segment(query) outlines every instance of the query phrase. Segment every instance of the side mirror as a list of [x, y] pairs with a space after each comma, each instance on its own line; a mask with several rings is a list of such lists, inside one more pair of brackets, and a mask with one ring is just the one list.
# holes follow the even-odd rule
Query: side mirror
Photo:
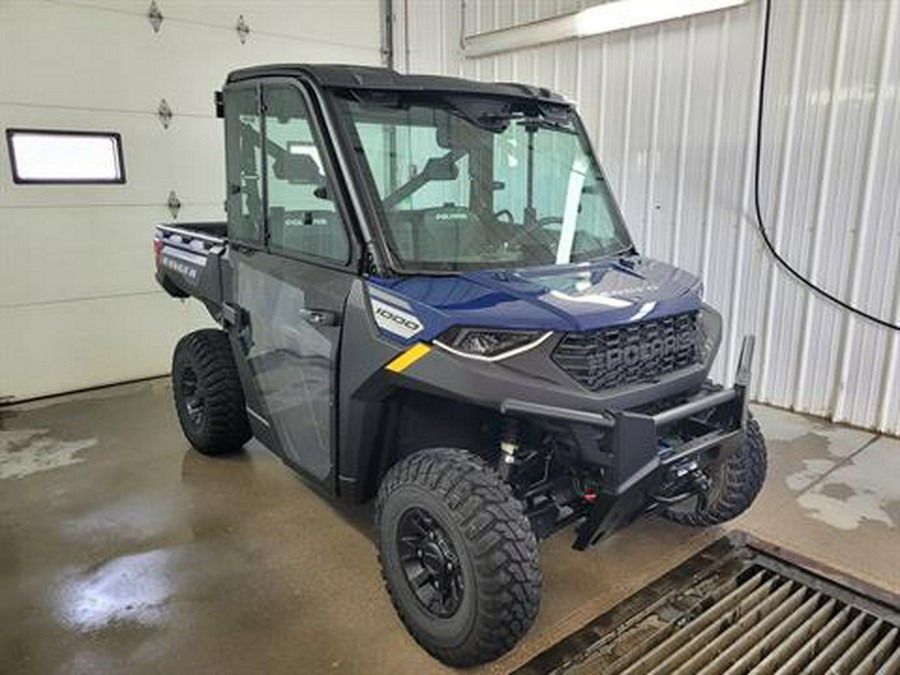
[[451, 125], [451, 116], [447, 111], [435, 112], [435, 141], [438, 146], [443, 149], [450, 150], [454, 149], [454, 140]]
[[277, 158], [273, 166], [273, 172], [276, 177], [296, 185], [320, 184], [324, 182], [324, 177], [320, 172], [317, 164], [312, 157], [307, 154], [296, 154], [286, 153]]

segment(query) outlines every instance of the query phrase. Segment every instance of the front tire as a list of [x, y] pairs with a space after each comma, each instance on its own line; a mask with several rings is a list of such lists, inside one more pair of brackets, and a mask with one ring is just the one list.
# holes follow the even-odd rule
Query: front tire
[[510, 650], [529, 629], [539, 609], [541, 580], [536, 538], [518, 500], [498, 475], [473, 454], [457, 449], [427, 449], [407, 457], [390, 469], [382, 482], [376, 504], [376, 535], [383, 578], [397, 613], [415, 640], [434, 657], [451, 666], [466, 667], [493, 660]]
[[173, 358], [172, 377], [176, 409], [183, 432], [192, 445], [200, 452], [207, 455], [221, 455], [239, 451], [251, 436], [242, 387], [227, 334], [217, 329], [202, 329], [184, 336], [177, 344]]
[[668, 508], [662, 512], [666, 518], [682, 524], [697, 527], [707, 527], [720, 524], [736, 517], [748, 509], [760, 491], [764, 482], [767, 470], [767, 454], [764, 437], [756, 420], [749, 417], [743, 443], [740, 449], [736, 450], [723, 462], [712, 468], [710, 477], [712, 485], [706, 498], [686, 509], [683, 505]]

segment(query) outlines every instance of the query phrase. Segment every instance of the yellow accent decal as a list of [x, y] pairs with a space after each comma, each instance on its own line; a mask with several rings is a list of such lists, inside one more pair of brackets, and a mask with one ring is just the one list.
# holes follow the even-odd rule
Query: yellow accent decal
[[401, 372], [427, 354], [431, 351], [431, 347], [423, 343], [417, 343], [391, 361], [386, 365], [386, 369], [395, 372]]

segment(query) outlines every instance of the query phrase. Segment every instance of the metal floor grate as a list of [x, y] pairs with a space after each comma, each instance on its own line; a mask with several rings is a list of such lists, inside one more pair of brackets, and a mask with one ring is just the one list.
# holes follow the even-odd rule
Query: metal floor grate
[[761, 543], [737, 543], [733, 538], [720, 541], [520, 669], [520, 673], [554, 672], [562, 674], [682, 675], [830, 673], [900, 675], [900, 617], [895, 599], [881, 592], [878, 599], [848, 588], [846, 579], [836, 582], [760, 549]]

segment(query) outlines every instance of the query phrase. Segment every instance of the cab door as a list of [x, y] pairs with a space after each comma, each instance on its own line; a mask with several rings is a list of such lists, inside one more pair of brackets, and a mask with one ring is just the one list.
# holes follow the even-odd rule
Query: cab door
[[257, 424], [264, 424], [268, 433], [260, 434], [287, 463], [320, 480], [329, 480], [333, 473], [336, 433], [336, 365], [345, 302], [354, 278], [355, 250], [337, 194], [331, 166], [310, 111], [310, 101], [297, 84], [285, 81], [225, 90], [229, 185], [228, 213], [231, 236], [232, 294], [235, 314], [241, 316], [232, 329], [235, 347], [255, 396], [248, 396], [248, 411]]

